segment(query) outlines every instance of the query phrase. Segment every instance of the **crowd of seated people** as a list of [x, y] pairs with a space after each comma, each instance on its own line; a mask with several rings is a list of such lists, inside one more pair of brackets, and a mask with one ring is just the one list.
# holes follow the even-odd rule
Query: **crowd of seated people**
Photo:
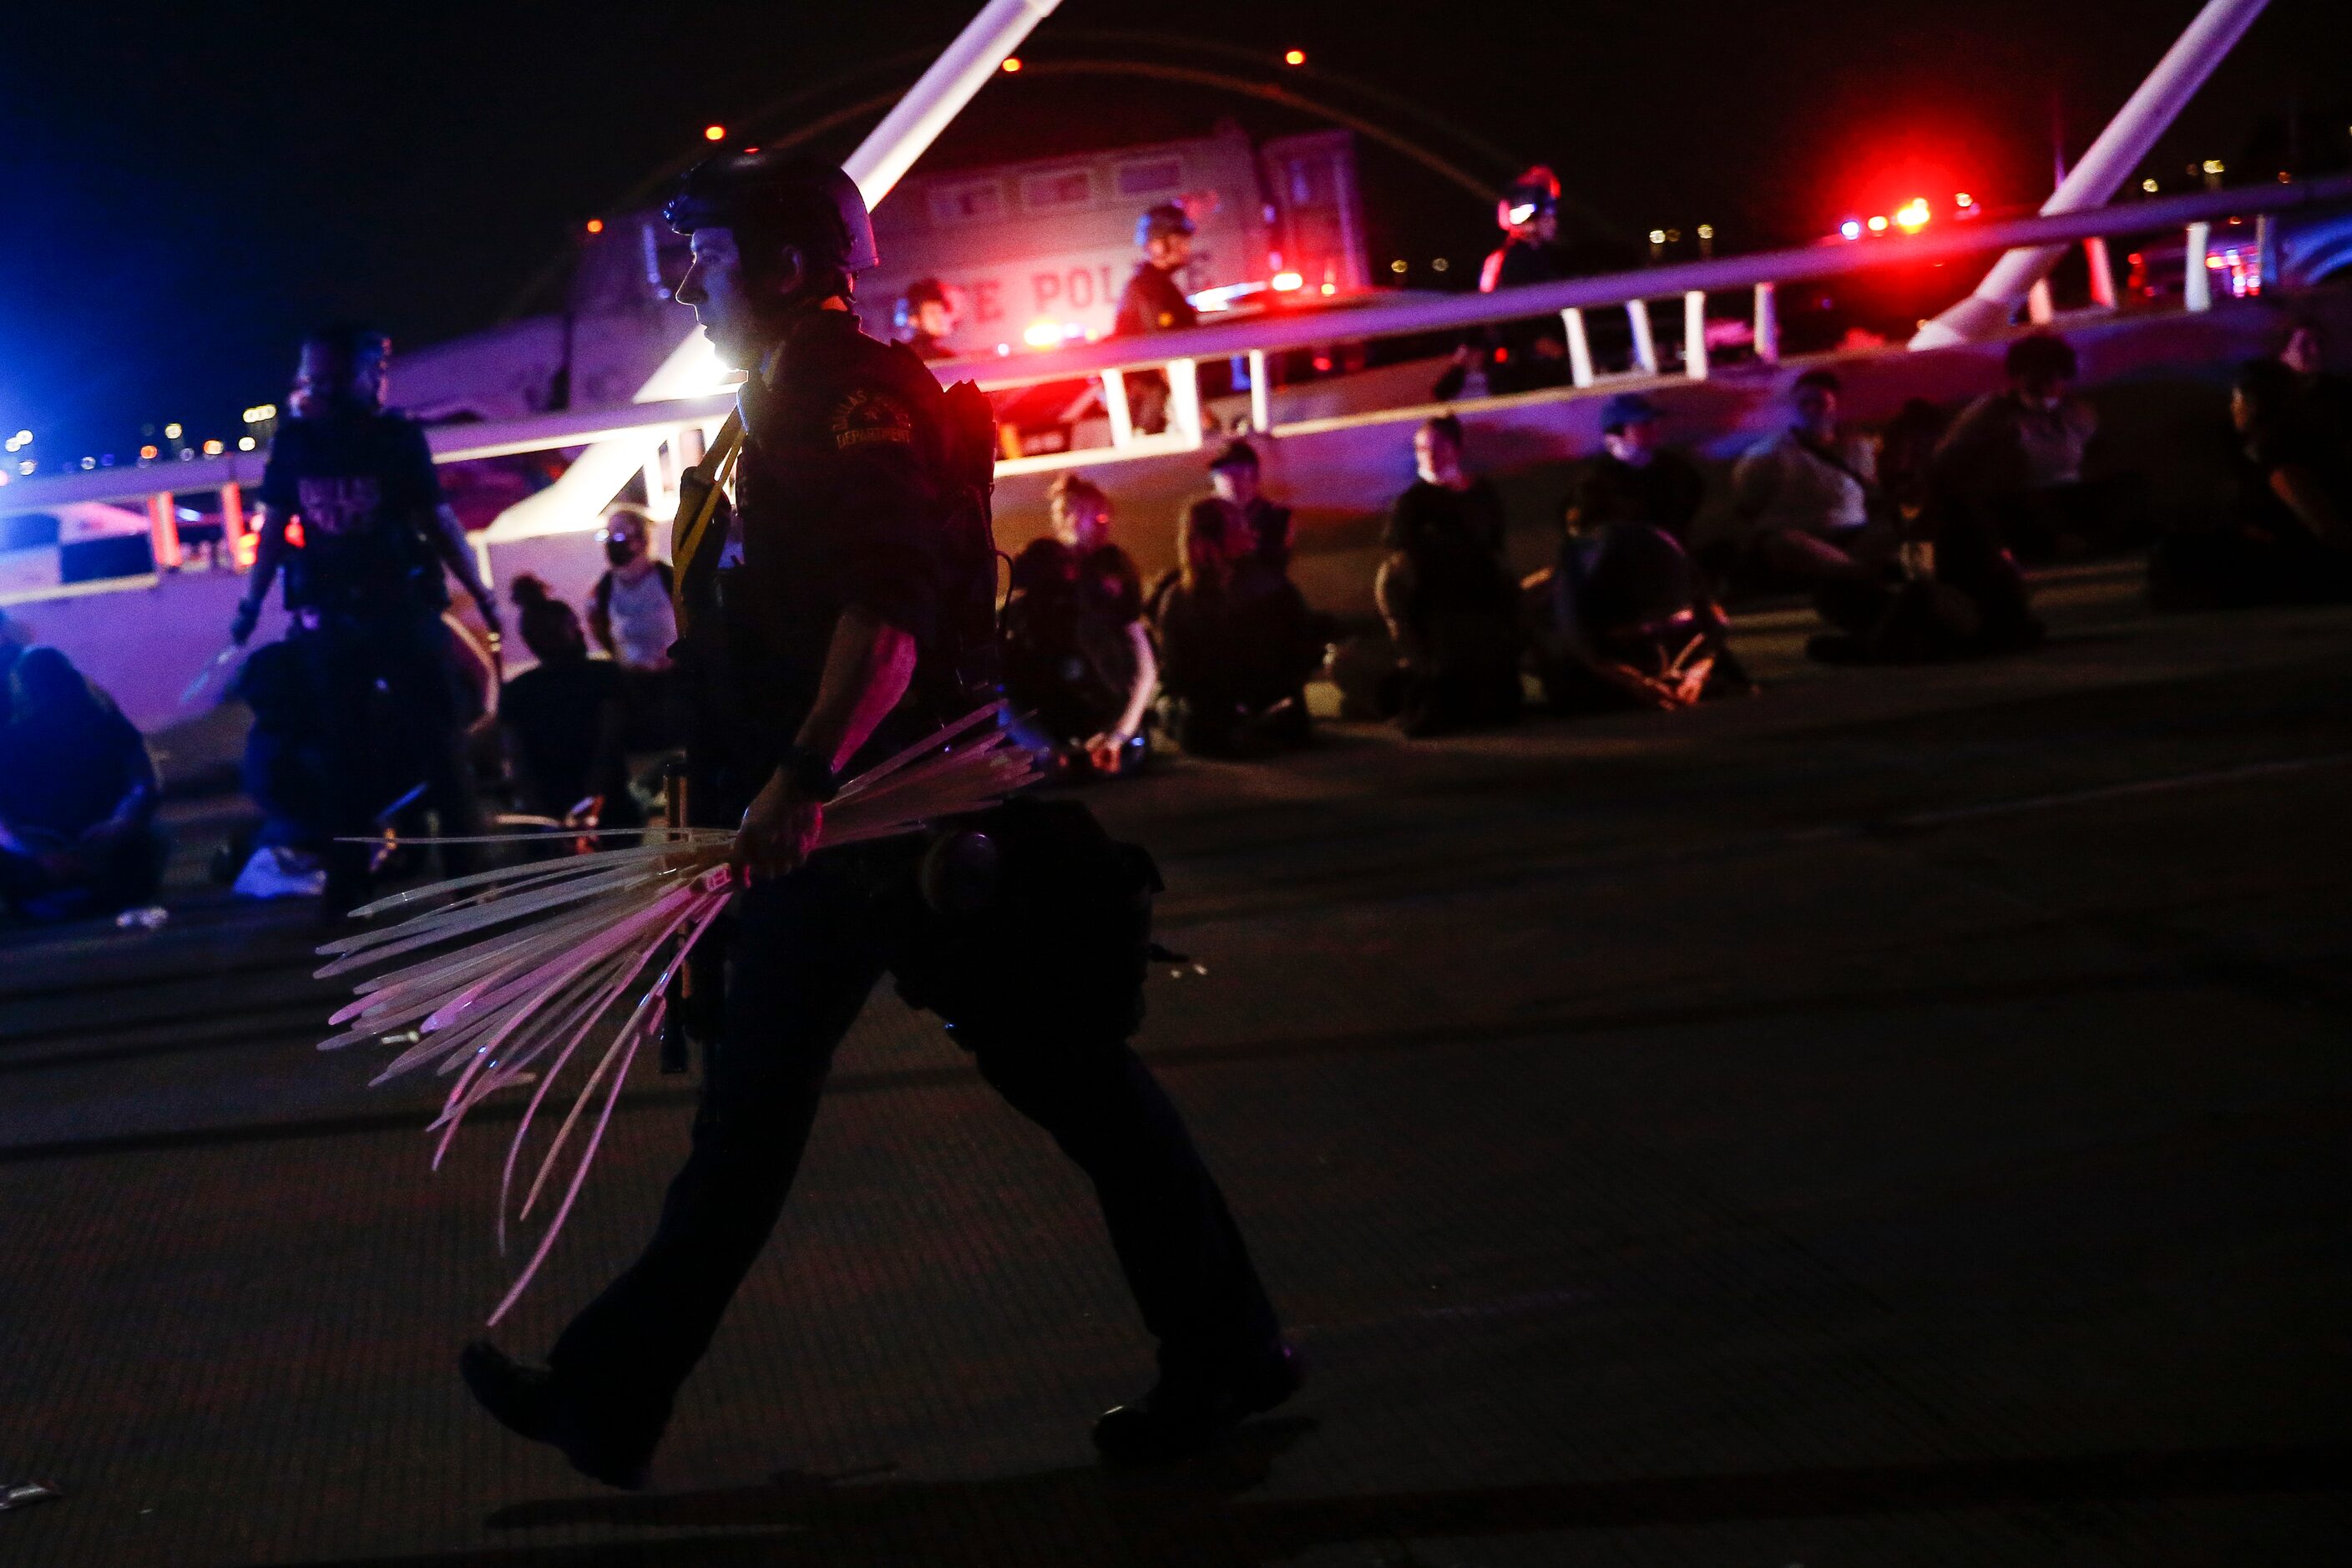
[[[1288, 574], [1296, 543], [1292, 510], [1263, 493], [1260, 453], [1245, 440], [1229, 441], [1208, 464], [1209, 492], [1185, 506], [1177, 526], [1178, 563], [1147, 591], [1132, 558], [1112, 540], [1112, 500], [1099, 485], [1070, 473], [1048, 495], [1053, 531], [1019, 553], [1003, 614], [1005, 686], [1019, 724], [1061, 777], [1117, 778], [1146, 763], [1155, 729], [1176, 749], [1212, 757], [1260, 757], [1312, 737], [1306, 687], [1319, 668], [1339, 689], [1341, 716], [1387, 721], [1416, 738], [1503, 725], [1520, 714], [1529, 677], [1553, 713], [1676, 708], [1753, 688], [1729, 646], [1724, 588], [1808, 593], [1827, 627], [1807, 648], [1825, 662], [1913, 662], [2017, 652], [2042, 640], [2018, 559], [2128, 542], [2128, 485], [2085, 469], [2099, 425], [2064, 341], [2034, 331], [2009, 346], [2002, 384], [1952, 413], [1915, 398], [1873, 435], [1847, 426], [1838, 376], [1816, 368], [1794, 378], [1784, 424], [1740, 455], [1728, 478], [1728, 539], [1696, 540], [1708, 484], [1698, 464], [1667, 440], [1663, 409], [1638, 392], [1602, 404], [1600, 447], [1571, 478], [1549, 565], [1521, 581], [1509, 565], [1505, 494], [1467, 465], [1463, 421], [1441, 415], [1413, 431], [1413, 478], [1391, 505], [1371, 588], [1383, 630], [1336, 647]], [[627, 758], [667, 732], [670, 577], [646, 552], [646, 519], [625, 508], [605, 520], [608, 564], [583, 619], [528, 575], [511, 590], [535, 667], [506, 683], [498, 712], [516, 805], [558, 829], [641, 825]], [[18, 917], [47, 921], [117, 910], [153, 896], [163, 861], [155, 772], [138, 731], [57, 650], [0, 638], [0, 897]], [[2160, 607], [2187, 609], [2352, 600], [2352, 384], [2326, 371], [2319, 328], [2299, 322], [2278, 354], [2238, 366], [2230, 395], [2238, 480], [2231, 505], [2157, 541], [2149, 587]], [[255, 650], [228, 690], [253, 710], [243, 779], [262, 816], [239, 891], [319, 894], [331, 784], [305, 668], [276, 646]]]

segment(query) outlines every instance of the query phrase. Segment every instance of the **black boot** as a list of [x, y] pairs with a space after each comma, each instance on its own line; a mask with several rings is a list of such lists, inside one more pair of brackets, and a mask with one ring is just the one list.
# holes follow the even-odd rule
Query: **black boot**
[[1114, 1407], [1098, 1418], [1092, 1434], [1098, 1451], [1113, 1463], [1141, 1465], [1165, 1462], [1198, 1454], [1216, 1445], [1249, 1416], [1269, 1411], [1290, 1398], [1303, 1384], [1303, 1371], [1295, 1349], [1279, 1342], [1261, 1356], [1211, 1374], [1164, 1374], [1151, 1391], [1135, 1404]]
[[498, 1421], [520, 1436], [557, 1447], [575, 1469], [604, 1484], [625, 1490], [642, 1489], [647, 1483], [648, 1466], [665, 1423], [659, 1416], [642, 1422], [588, 1415], [550, 1371], [520, 1363], [487, 1342], [475, 1342], [462, 1351], [458, 1369], [473, 1397]]

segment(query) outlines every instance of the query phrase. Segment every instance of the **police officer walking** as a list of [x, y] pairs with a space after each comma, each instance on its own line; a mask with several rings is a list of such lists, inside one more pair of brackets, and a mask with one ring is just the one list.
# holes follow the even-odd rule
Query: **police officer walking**
[[[494, 637], [501, 625], [495, 599], [479, 574], [461, 522], [446, 500], [421, 427], [384, 407], [391, 344], [383, 332], [340, 326], [313, 333], [302, 342], [289, 419], [273, 440], [261, 487], [256, 563], [230, 629], [236, 644], [249, 640], [273, 581], [283, 573], [292, 636], [322, 706], [319, 722], [331, 795], [327, 812], [338, 840], [373, 834], [383, 809], [421, 783], [444, 834], [467, 836], [481, 830], [462, 752], [464, 712], [443, 615], [449, 603], [443, 567], [456, 573]], [[369, 875], [367, 846], [338, 841], [327, 851], [327, 905], [331, 913], [363, 901]], [[443, 862], [452, 875], [463, 874], [471, 861], [467, 846], [446, 846]]]
[[732, 856], [751, 884], [739, 897], [692, 1146], [643, 1257], [578, 1315], [538, 1369], [477, 1342], [460, 1359], [468, 1387], [495, 1417], [610, 1485], [638, 1486], [688, 1375], [780, 1215], [809, 1134], [834, 1051], [885, 972], [910, 1003], [940, 1013], [991, 1086], [1052, 1135], [1094, 1183], [1122, 1270], [1159, 1344], [1160, 1379], [1146, 1395], [1099, 1418], [1094, 1438], [1107, 1458], [1141, 1463], [1194, 1452], [1296, 1390], [1299, 1374], [1232, 1217], [1174, 1108], [1126, 1041], [1139, 1021], [1152, 874], [1147, 855], [1110, 840], [1081, 806], [1017, 800], [979, 819], [984, 829], [813, 851], [835, 781], [969, 710], [992, 678], [994, 577], [984, 506], [993, 442], [984, 403], [965, 384], [946, 395], [912, 353], [865, 336], [851, 310], [854, 274], [877, 263], [870, 223], [856, 185], [837, 169], [772, 153], [714, 157], [689, 174], [666, 213], [695, 258], [676, 297], [693, 307], [724, 363], [745, 369], [735, 508], [681, 546], [682, 665], [697, 689], [698, 731], [690, 750], [697, 819], [740, 822]]

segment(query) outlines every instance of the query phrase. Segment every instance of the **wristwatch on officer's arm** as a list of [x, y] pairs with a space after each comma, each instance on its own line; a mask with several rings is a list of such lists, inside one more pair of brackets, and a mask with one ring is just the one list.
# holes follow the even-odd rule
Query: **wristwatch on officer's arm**
[[821, 805], [830, 803], [838, 794], [840, 782], [828, 759], [811, 748], [796, 743], [786, 749], [779, 766], [794, 795], [803, 800]]

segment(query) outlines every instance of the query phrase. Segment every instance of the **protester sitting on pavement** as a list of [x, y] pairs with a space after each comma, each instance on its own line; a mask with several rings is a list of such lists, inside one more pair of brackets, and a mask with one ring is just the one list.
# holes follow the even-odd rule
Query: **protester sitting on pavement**
[[1164, 728], [1182, 750], [1204, 755], [1251, 755], [1306, 742], [1312, 733], [1304, 687], [1321, 653], [1305, 602], [1289, 580], [1247, 553], [1236, 561], [1228, 538], [1232, 509], [1211, 498], [1189, 507], [1179, 531], [1182, 564], [1159, 601], [1156, 616]]
[[1214, 497], [1233, 508], [1242, 530], [1229, 537], [1233, 547], [1244, 550], [1277, 571], [1287, 571], [1295, 542], [1292, 509], [1270, 501], [1261, 492], [1261, 462], [1256, 449], [1246, 440], [1237, 439], [1228, 442], [1212, 461], [1209, 468]]
[[110, 914], [151, 900], [160, 882], [166, 844], [153, 824], [159, 781], [142, 738], [110, 699], [82, 676], [61, 650], [37, 646], [25, 651], [11, 672], [10, 718], [0, 732], [0, 897], [19, 918], [44, 922]]
[[1977, 399], [1959, 413], [1937, 447], [1933, 463], [1938, 500], [1996, 531], [2005, 545], [2030, 559], [2069, 557], [2128, 542], [2139, 520], [2133, 476], [2086, 480], [2084, 463], [2100, 423], [2095, 405], [2072, 389], [2080, 369], [2074, 348], [2053, 333], [2037, 332], [2011, 343], [2004, 358], [2007, 387]]
[[1734, 575], [1769, 589], [1817, 591], [1824, 585], [1875, 579], [1895, 543], [1889, 531], [1873, 525], [1876, 486], [1875, 451], [1867, 438], [1841, 432], [1839, 418], [1841, 381], [1828, 369], [1813, 369], [1800, 374], [1791, 389], [1792, 422], [1782, 430], [1753, 447], [1737, 462], [1732, 477], [1733, 513], [1743, 527], [1742, 562]]
[[519, 611], [520, 632], [537, 665], [506, 682], [499, 702], [499, 721], [509, 738], [518, 801], [525, 812], [567, 826], [627, 828], [641, 825], [644, 816], [629, 789], [625, 761], [623, 669], [616, 662], [592, 658], [577, 616], [535, 576], [518, 576], [510, 594]]
[[1065, 474], [1047, 496], [1055, 535], [1031, 542], [1013, 563], [1011, 589], [1003, 612], [1004, 682], [1020, 729], [1033, 735], [1060, 772], [1112, 776], [1135, 770], [1148, 755], [1147, 720], [1158, 683], [1157, 658], [1142, 619], [1142, 587], [1133, 561], [1110, 540], [1110, 499], [1098, 486], [1076, 474]]
[[2352, 456], [2328, 436], [2322, 415], [2309, 401], [2309, 387], [2289, 365], [2274, 360], [2250, 360], [2240, 367], [2232, 389], [2231, 416], [2242, 450], [2239, 497], [2219, 528], [2168, 536], [2150, 553], [2150, 596], [2161, 609], [2190, 609], [2277, 604], [2336, 602], [2352, 596]]
[[624, 503], [608, 513], [599, 534], [609, 564], [592, 592], [588, 619], [590, 633], [621, 669], [628, 744], [636, 751], [658, 750], [676, 742], [679, 727], [675, 717], [675, 677], [669, 651], [677, 639], [673, 568], [650, 555], [651, 516], [644, 509]]
[[2352, 450], [2352, 378], [2328, 370], [2326, 337], [2317, 319], [2305, 317], [2294, 321], [2278, 358], [2296, 377], [2305, 417], [2315, 436], [2341, 452]]
[[1333, 652], [1329, 670], [1341, 691], [1344, 716], [1394, 719], [1407, 735], [1423, 736], [1506, 722], [1521, 708], [1517, 590], [1503, 557], [1506, 521], [1501, 497], [1489, 481], [1467, 476], [1463, 467], [1464, 430], [1458, 417], [1444, 416], [1427, 421], [1414, 433], [1416, 479], [1396, 501], [1383, 542], [1389, 552], [1375, 578], [1375, 595], [1389, 633], [1387, 640], [1359, 638]]
[[1586, 465], [1568, 502], [1566, 521], [1570, 531], [1594, 529], [1619, 522], [1641, 523], [1660, 530], [1687, 548], [1693, 521], [1704, 499], [1705, 480], [1697, 467], [1684, 455], [1661, 444], [1658, 426], [1664, 411], [1640, 393], [1620, 393], [1608, 399], [1602, 411], [1603, 452]]
[[1695, 563], [1669, 532], [1643, 522], [1620, 520], [1591, 526], [1571, 519], [1556, 565], [1526, 580], [1535, 666], [1549, 708], [1564, 714], [1625, 709], [1688, 707], [1706, 698], [1753, 689], [1727, 645], [1728, 623], [1706, 595]]

